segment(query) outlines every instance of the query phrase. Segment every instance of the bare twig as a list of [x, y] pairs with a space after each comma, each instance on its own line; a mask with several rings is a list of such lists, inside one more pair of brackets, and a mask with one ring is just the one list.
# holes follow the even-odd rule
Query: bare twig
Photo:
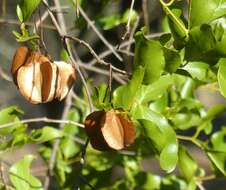
[[1, 67], [0, 68], [0, 76], [5, 80], [11, 82], [13, 81], [11, 77], [6, 73], [5, 73]]
[[45, 117], [39, 117], [41, 118], [36, 118], [26, 119], [18, 121], [8, 123], [0, 125], [0, 129], [5, 128], [11, 127], [11, 126], [19, 124], [35, 123], [40, 122], [50, 123], [65, 124], [69, 124], [74, 125], [79, 127], [84, 128], [84, 125], [80, 123], [68, 120], [62, 120], [52, 119]]
[[123, 36], [122, 39], [124, 40], [130, 32], [131, 19], [132, 17], [133, 9], [135, 1], [136, 0], [132, 0], [131, 3], [129, 12], [128, 19], [126, 27], [126, 31]]
[[[20, 26], [22, 24], [18, 21], [13, 19], [4, 19], [0, 18], [0, 24], [5, 24], [16, 25]], [[56, 30], [55, 26], [50, 25], [46, 24], [43, 24], [42, 27], [46, 29], [55, 30]], [[25, 22], [25, 25], [30, 26], [32, 26], [33, 28], [34, 24], [35, 23], [29, 22]]]
[[[111, 64], [109, 63], [108, 63], [98, 57], [98, 56], [89, 44], [82, 40], [75, 37], [69, 36], [64, 36], [67, 38], [74, 41], [79, 43], [85, 46], [95, 58], [96, 59], [98, 63], [108, 66]], [[120, 69], [116, 68], [118, 67], [111, 66], [113, 70], [117, 72], [125, 75], [127, 74], [126, 71], [124, 71]]]
[[146, 0], [142, 0], [142, 7], [144, 19], [144, 22], [146, 27], [147, 33], [148, 35], [150, 33], [149, 20], [148, 5], [148, 1]]
[[[99, 58], [102, 59], [112, 54], [113, 53], [109, 50], [105, 51], [98, 55]], [[126, 47], [131, 44], [135, 43], [135, 42], [134, 38], [133, 40], [130, 41], [130, 40], [123, 42], [120, 46], [120, 48], [122, 48]], [[163, 33], [156, 33], [148, 35], [147, 34], [146, 38], [151, 39], [160, 37], [162, 34], [165, 34]], [[89, 65], [93, 65], [97, 63], [97, 61], [98, 60], [94, 59], [92, 60], [87, 64]], [[113, 47], [116, 48], [117, 48], [117, 46]]]
[[100, 39], [109, 49], [121, 62], [123, 60], [121, 56], [117, 53], [115, 49], [106, 39], [100, 32], [96, 27], [89, 17], [87, 15], [84, 10], [83, 10], [79, 4], [77, 4], [78, 9], [81, 14], [81, 16], [85, 19], [87, 23], [97, 35]]
[[4, 169], [3, 162], [0, 162], [0, 176], [3, 183], [5, 189], [8, 190], [8, 188], [4, 174]]

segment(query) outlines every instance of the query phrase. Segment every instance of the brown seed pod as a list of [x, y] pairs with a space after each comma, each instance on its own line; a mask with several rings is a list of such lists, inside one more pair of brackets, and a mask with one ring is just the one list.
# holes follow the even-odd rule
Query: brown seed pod
[[74, 68], [70, 65], [62, 61], [56, 62], [50, 62], [49, 58], [37, 52], [32, 51], [26, 47], [21, 47], [16, 50], [13, 61], [11, 70], [12, 76], [13, 74], [14, 81], [22, 95], [29, 101], [35, 104], [40, 103], [44, 103], [54, 100], [52, 99], [57, 99], [61, 100], [66, 97], [76, 77]]
[[114, 109], [107, 111], [98, 111], [94, 112], [87, 116], [85, 120], [85, 130], [87, 134], [90, 139], [91, 144], [95, 149], [100, 150], [120, 150], [128, 146], [134, 142], [135, 138], [135, 130], [134, 126], [132, 122], [128, 117], [124, 117], [120, 110], [112, 110]]

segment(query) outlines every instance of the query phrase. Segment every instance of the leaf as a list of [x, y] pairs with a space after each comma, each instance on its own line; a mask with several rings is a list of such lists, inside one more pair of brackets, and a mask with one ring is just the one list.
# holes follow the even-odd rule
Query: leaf
[[[16, 106], [11, 106], [9, 107], [8, 107], [0, 111], [0, 125], [6, 124], [7, 123], [19, 121], [18, 115], [19, 117], [23, 112]], [[6, 128], [1, 129], [0, 127], [0, 131], [1, 135], [9, 133], [15, 129], [13, 128], [16, 128], [24, 125], [20, 124], [15, 124], [17, 125], [13, 125], [7, 128]]]
[[108, 86], [104, 84], [101, 84], [100, 86], [94, 89], [94, 92], [92, 96], [92, 99], [95, 106], [96, 107], [99, 109], [104, 109], [111, 108], [110, 96], [110, 92]]
[[17, 11], [18, 17], [21, 22], [24, 22], [29, 20], [32, 14], [36, 9], [40, 3], [42, 1], [40, 0], [20, 0], [20, 2], [18, 6], [17, 7]]
[[175, 169], [178, 159], [178, 154], [177, 156], [178, 150], [178, 145], [175, 143], [171, 144], [169, 144], [165, 146], [165, 147], [162, 151], [160, 155], [160, 164], [161, 168], [167, 171], [167, 172], [171, 172]]
[[207, 77], [209, 66], [207, 63], [203, 62], [190, 62], [183, 67], [181, 68], [187, 71], [191, 74], [192, 78], [200, 80], [205, 80]]
[[137, 67], [133, 74], [132, 78], [128, 83], [127, 85], [121, 86], [114, 91], [113, 96], [113, 102], [114, 108], [122, 108], [126, 110], [128, 110], [131, 108], [135, 101], [136, 94], [139, 89], [141, 86], [143, 80], [144, 72], [144, 68], [140, 66], [138, 67]]
[[141, 89], [137, 92], [137, 99], [139, 104], [141, 103], [145, 103], [149, 102], [153, 100], [155, 100], [161, 97], [173, 83], [173, 80], [171, 76], [169, 75], [163, 75], [165, 76], [161, 76], [158, 80], [151, 84], [146, 86], [147, 85], [142, 85]]
[[30, 174], [30, 170], [29, 170], [31, 163], [34, 159], [34, 156], [32, 155], [26, 155], [23, 159], [19, 161], [10, 167], [9, 172], [9, 176], [12, 183], [16, 189], [21, 190], [43, 190], [41, 182], [35, 177]]
[[219, 64], [219, 68], [217, 76], [218, 77], [218, 81], [221, 94], [225, 97], [226, 97], [226, 59], [222, 59]]
[[16, 10], [18, 18], [21, 23], [23, 22], [23, 14], [21, 9], [19, 5], [17, 5]]
[[185, 147], [181, 145], [179, 148], [179, 158], [178, 162], [180, 170], [180, 171], [186, 179], [189, 182], [195, 175], [198, 168], [198, 166], [196, 162], [191, 156]]
[[189, 27], [192, 28], [196, 26], [198, 26], [205, 23], [209, 23], [214, 20], [225, 15], [226, 9], [225, 5], [226, 1], [226, 0], [191, 0], [193, 1], [188, 1], [190, 2], [189, 19]]
[[219, 131], [214, 133], [211, 137], [211, 141], [213, 149], [217, 151], [221, 151], [226, 153], [226, 144], [225, 140], [226, 132], [226, 127], [224, 127]]
[[195, 82], [190, 78], [187, 78], [187, 79], [184, 84], [181, 90], [181, 98], [190, 98], [194, 96], [193, 92], [194, 93], [195, 86]]
[[176, 71], [182, 63], [182, 61], [179, 53], [173, 50], [166, 48], [162, 49], [164, 50], [165, 64], [165, 70], [170, 73], [172, 73], [176, 72]]
[[225, 165], [226, 167], [226, 152], [222, 152], [213, 150], [209, 149], [211, 150], [206, 150], [206, 152], [209, 158], [215, 167], [225, 176], [226, 176], [226, 172], [225, 167], [226, 169]]
[[173, 171], [175, 168], [177, 163], [178, 157], [177, 152], [178, 154], [178, 144], [175, 131], [172, 128], [169, 124], [166, 118], [164, 118], [161, 114], [154, 112], [148, 108], [140, 105], [137, 105], [132, 112], [133, 117], [141, 122], [141, 123], [145, 130], [145, 134], [152, 140], [155, 145], [155, 148], [160, 152], [160, 164], [161, 168], [169, 172]]
[[134, 64], [136, 69], [139, 66], [143, 66], [145, 70], [145, 73], [143, 83], [147, 84], [151, 83], [155, 81], [160, 77], [163, 72], [165, 64], [165, 61], [163, 49], [159, 41], [149, 40], [145, 38], [142, 31], [136, 34], [135, 39], [135, 53]]
[[165, 13], [166, 12], [170, 29], [173, 37], [175, 41], [174, 42], [174, 47], [177, 49], [182, 49], [184, 46], [185, 41], [188, 36], [188, 31], [183, 21], [184, 20], [183, 18], [182, 9], [174, 7], [171, 9], [167, 6], [165, 6], [164, 9]]
[[63, 133], [61, 130], [53, 128], [54, 127], [48, 127], [48, 126], [41, 129], [35, 130], [32, 131], [31, 136], [32, 137], [30, 137], [32, 141], [37, 142], [42, 142], [40, 143], [44, 142], [49, 141], [54, 139], [63, 137], [64, 134]]
[[[108, 30], [113, 28], [121, 24], [124, 24], [128, 22], [129, 14], [130, 10], [129, 9], [127, 10], [122, 14], [124, 15], [113, 15], [102, 17], [98, 20], [98, 21], [103, 28], [104, 30]], [[134, 10], [132, 10], [131, 23], [132, 25], [135, 22], [138, 16], [138, 13]]]

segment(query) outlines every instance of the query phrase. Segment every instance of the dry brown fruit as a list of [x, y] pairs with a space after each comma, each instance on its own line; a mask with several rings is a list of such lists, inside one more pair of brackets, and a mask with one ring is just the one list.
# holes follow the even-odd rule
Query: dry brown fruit
[[16, 50], [13, 60], [11, 71], [14, 81], [22, 95], [30, 102], [36, 104], [49, 102], [55, 99], [61, 100], [64, 99], [70, 90], [76, 78], [75, 69], [69, 64], [65, 62], [61, 61], [57, 61], [53, 62], [47, 57], [38, 52], [33, 51], [26, 47], [21, 47]]
[[114, 109], [107, 111], [101, 110], [103, 111], [96, 111], [87, 116], [85, 120], [85, 130], [87, 134], [90, 139], [90, 142], [93, 147], [94, 148], [98, 150], [120, 150], [130, 145], [134, 142], [135, 138], [135, 129], [133, 123], [129, 118], [128, 116], [124, 116], [124, 114], [122, 114], [122, 110], [112, 110]]

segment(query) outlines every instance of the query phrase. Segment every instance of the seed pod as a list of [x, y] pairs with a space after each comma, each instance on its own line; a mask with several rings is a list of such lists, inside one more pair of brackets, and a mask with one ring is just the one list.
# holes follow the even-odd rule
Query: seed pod
[[135, 130], [133, 124], [129, 118], [125, 118], [121, 113], [121, 111], [111, 109], [113, 110], [105, 111], [98, 111], [94, 112], [87, 116], [86, 120], [85, 121], [85, 130], [90, 139], [91, 144], [95, 149], [100, 150], [120, 150], [133, 143], [135, 139]]
[[35, 104], [40, 103], [44, 103], [54, 100], [52, 99], [57, 99], [61, 100], [66, 97], [75, 79], [75, 72], [74, 68], [70, 65], [62, 61], [60, 62], [50, 62], [49, 58], [37, 52], [33, 52], [26, 47], [18, 48], [15, 54], [11, 70], [14, 80], [15, 84], [18, 86], [19, 90], [24, 97], [29, 101]]

